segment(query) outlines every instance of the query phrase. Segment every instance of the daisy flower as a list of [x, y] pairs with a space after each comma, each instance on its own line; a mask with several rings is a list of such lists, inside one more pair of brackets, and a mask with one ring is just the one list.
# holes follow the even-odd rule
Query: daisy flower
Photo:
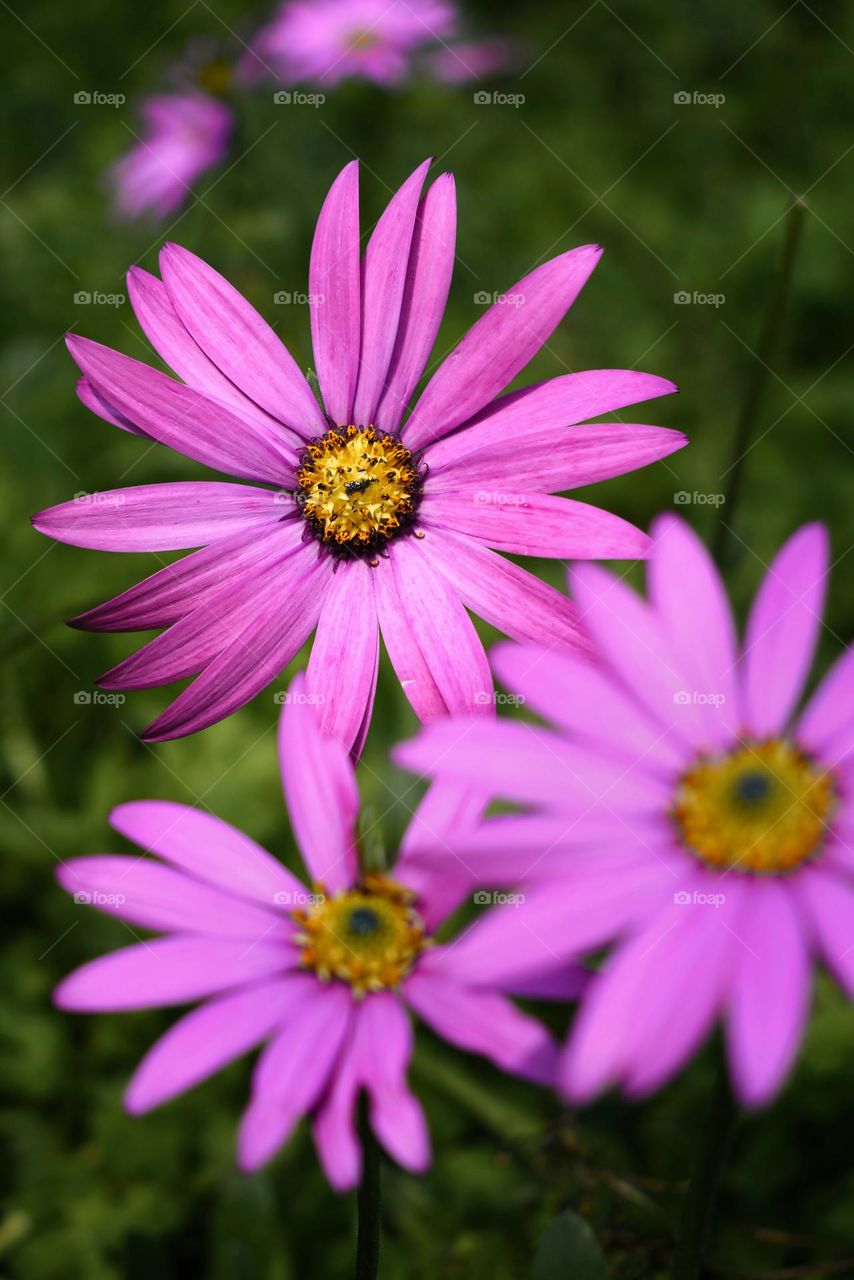
[[233, 126], [233, 113], [225, 103], [199, 90], [195, 89], [150, 97], [143, 103], [144, 136], [110, 170], [109, 181], [113, 190], [116, 210], [121, 216], [132, 219], [148, 211], [163, 219], [177, 209], [187, 198], [192, 186], [202, 173], [220, 163], [226, 154]]
[[200, 1003], [152, 1046], [129, 1083], [124, 1105], [131, 1114], [143, 1113], [186, 1090], [263, 1043], [238, 1137], [240, 1167], [253, 1171], [275, 1155], [303, 1115], [310, 1118], [320, 1159], [333, 1188], [348, 1189], [360, 1180], [361, 1153], [353, 1122], [359, 1092], [369, 1095], [371, 1128], [390, 1155], [408, 1170], [421, 1171], [430, 1163], [429, 1139], [422, 1109], [406, 1083], [413, 1046], [410, 1011], [449, 1042], [533, 1081], [551, 1082], [558, 1048], [542, 1025], [519, 1011], [496, 984], [471, 985], [463, 968], [453, 972], [453, 945], [436, 945], [434, 933], [459, 900], [459, 883], [412, 866], [413, 851], [442, 843], [475, 820], [481, 803], [453, 786], [432, 788], [414, 816], [392, 873], [360, 869], [356, 831], [359, 804], [355, 773], [342, 743], [321, 733], [317, 713], [299, 675], [293, 684], [280, 720], [281, 773], [292, 826], [312, 882], [307, 886], [250, 838], [209, 814], [180, 804], [145, 801], [120, 805], [110, 816], [113, 827], [153, 857], [102, 855], [71, 860], [58, 871], [60, 883], [80, 901], [137, 926], [164, 931], [164, 936], [108, 954], [79, 968], [59, 986], [54, 997], [61, 1008], [89, 1013]]
[[309, 82], [331, 87], [350, 77], [366, 79], [387, 87], [401, 83], [409, 72], [412, 56], [422, 46], [437, 43], [453, 32], [457, 19], [456, 7], [445, 0], [293, 0], [281, 6], [274, 18], [255, 38], [242, 69], [251, 77], [261, 68], [274, 71], [284, 82]]
[[183, 382], [76, 334], [67, 343], [84, 376], [78, 393], [95, 414], [245, 483], [201, 480], [145, 485], [77, 498], [34, 517], [37, 530], [75, 546], [122, 551], [199, 550], [73, 621], [75, 626], [98, 631], [167, 629], [100, 679], [103, 687], [126, 690], [197, 677], [146, 732], [151, 742], [186, 735], [224, 718], [267, 686], [318, 628], [308, 667], [308, 687], [322, 704], [325, 727], [350, 745], [367, 730], [377, 677], [378, 630], [411, 704], [423, 721], [455, 711], [492, 710], [492, 678], [467, 608], [514, 639], [587, 648], [572, 602], [495, 551], [537, 556], [623, 558], [645, 555], [648, 537], [615, 515], [552, 493], [631, 471], [684, 446], [682, 434], [660, 427], [585, 420], [676, 389], [671, 382], [635, 371], [599, 370], [564, 375], [500, 396], [551, 335], [599, 260], [600, 249], [587, 245], [541, 264], [493, 304], [436, 369], [406, 420], [403, 415], [425, 368], [443, 315], [454, 260], [455, 198], [452, 176], [443, 174], [423, 196], [428, 160], [396, 192], [360, 254], [357, 164], [348, 164], [333, 185], [319, 217], [308, 270], [312, 336], [323, 407], [277, 334], [225, 279], [195, 255], [172, 243], [161, 252], [162, 280], [133, 267], [128, 292], [146, 335]]
[[499, 914], [475, 927], [454, 951], [454, 962], [484, 981], [606, 947], [611, 952], [586, 994], [561, 1062], [560, 1081], [569, 1098], [583, 1103], [612, 1083], [634, 1096], [647, 1095], [676, 1073], [721, 1018], [735, 1092], [746, 1105], [762, 1105], [775, 1094], [795, 1057], [808, 1014], [813, 958], [825, 963], [849, 994], [854, 994], [854, 810], [852, 806], [854, 731], [854, 656], [849, 648], [798, 712], [822, 618], [829, 543], [823, 526], [805, 525], [779, 551], [757, 592], [740, 648], [723, 587], [708, 552], [682, 520], [662, 516], [655, 527], [647, 603], [603, 569], [580, 565], [571, 572], [574, 595], [603, 662], [532, 646], [501, 646], [495, 656], [496, 672], [554, 727], [508, 723], [451, 722], [429, 728], [398, 757], [412, 768], [441, 779], [468, 780], [523, 803], [531, 812], [502, 820], [491, 838], [488, 825], [462, 854], [472, 874], [510, 879], [548, 877], [528, 894], [524, 912]]

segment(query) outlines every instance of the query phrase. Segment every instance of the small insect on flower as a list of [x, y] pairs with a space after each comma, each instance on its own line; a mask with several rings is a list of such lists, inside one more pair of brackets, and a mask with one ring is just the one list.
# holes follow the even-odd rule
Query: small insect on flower
[[410, 1013], [417, 1015], [438, 1035], [514, 1074], [545, 1084], [553, 1079], [558, 1047], [542, 1024], [518, 1010], [507, 996], [513, 983], [472, 985], [456, 963], [453, 944], [436, 945], [433, 934], [467, 894], [464, 880], [424, 870], [423, 857], [434, 844], [447, 845], [474, 824], [483, 801], [456, 788], [433, 787], [416, 813], [392, 871], [379, 873], [361, 868], [356, 833], [359, 804], [354, 769], [342, 743], [321, 733], [317, 706], [310, 701], [299, 676], [286, 695], [280, 730], [282, 777], [292, 825], [312, 881], [310, 888], [242, 833], [197, 808], [147, 801], [121, 805], [111, 814], [114, 828], [154, 856], [113, 856], [70, 859], [57, 874], [73, 897], [140, 927], [165, 931], [165, 935], [98, 958], [69, 976], [56, 991], [57, 1004], [71, 1011], [117, 1011], [201, 1001], [150, 1049], [128, 1085], [126, 1109], [140, 1114], [183, 1092], [246, 1052], [262, 1046], [237, 1144], [240, 1167], [253, 1171], [274, 1156], [304, 1115], [311, 1122], [320, 1159], [332, 1186], [345, 1191], [360, 1180], [362, 1155], [353, 1124], [358, 1095], [368, 1092], [372, 1130], [391, 1156], [414, 1173], [429, 1165], [430, 1145], [424, 1114], [406, 1079], [413, 1043]]
[[[785, 544], [770, 566], [750, 612], [741, 648], [723, 588], [709, 554], [683, 521], [663, 516], [655, 523], [647, 604], [602, 569], [577, 565], [571, 585], [602, 657], [600, 663], [536, 646], [501, 646], [493, 662], [500, 677], [555, 729], [503, 722], [433, 726], [399, 752], [402, 761], [430, 777], [476, 785], [527, 806], [528, 815], [512, 819], [516, 849], [498, 864], [482, 851], [479, 875], [516, 882], [535, 872], [550, 876], [547, 888], [530, 888], [524, 922], [506, 912], [474, 927], [456, 948], [470, 971], [495, 982], [510, 970], [610, 948], [610, 955], [588, 989], [562, 1060], [559, 1079], [570, 1099], [584, 1102], [612, 1083], [634, 1096], [646, 1095], [669, 1079], [700, 1045], [719, 1016], [723, 1018], [733, 1085], [742, 1102], [758, 1106], [775, 1095], [796, 1054], [808, 1013], [814, 954], [854, 997], [854, 772], [854, 649], [846, 650], [801, 711], [797, 711], [819, 632], [828, 570], [828, 538], [822, 525], [806, 525]], [[489, 822], [478, 837], [483, 851], [496, 848]]]

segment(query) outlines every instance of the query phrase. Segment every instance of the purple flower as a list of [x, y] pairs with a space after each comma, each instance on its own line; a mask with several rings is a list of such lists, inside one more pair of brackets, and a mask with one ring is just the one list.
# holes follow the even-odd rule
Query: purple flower
[[456, 24], [456, 7], [445, 0], [290, 0], [255, 38], [243, 69], [249, 77], [263, 70], [272, 71], [287, 83], [308, 82], [330, 87], [349, 77], [367, 79], [386, 86], [399, 84], [407, 75], [413, 53], [420, 47], [438, 42], [453, 32]]
[[233, 125], [232, 111], [223, 102], [198, 90], [190, 90], [148, 98], [143, 105], [142, 113], [145, 124], [144, 137], [112, 167], [109, 175], [118, 214], [134, 219], [149, 210], [159, 218], [165, 218], [182, 204], [190, 193], [192, 185], [201, 174], [221, 161], [226, 153]]
[[647, 604], [607, 572], [591, 566], [575, 567], [571, 582], [585, 622], [604, 662], [596, 666], [578, 655], [528, 646], [501, 646], [495, 664], [503, 680], [555, 726], [550, 730], [517, 723], [450, 722], [430, 727], [398, 753], [407, 765], [448, 782], [465, 780], [533, 807], [534, 813], [498, 820], [456, 851], [471, 866], [478, 856], [485, 879], [548, 878], [528, 893], [524, 913], [499, 913], [472, 930], [453, 952], [470, 977], [500, 982], [505, 973], [611, 946], [610, 957], [590, 986], [561, 1063], [560, 1082], [572, 1100], [585, 1101], [615, 1082], [633, 1097], [648, 1094], [672, 1076], [722, 1018], [734, 1086], [743, 1103], [760, 1106], [775, 1093], [794, 1059], [807, 1017], [814, 955], [854, 994], [854, 770], [854, 650], [845, 652], [801, 711], [797, 712], [821, 624], [828, 555], [825, 528], [807, 524], [786, 543], [771, 565], [754, 602], [741, 648], [718, 573], [700, 541], [681, 520], [663, 516], [656, 525]]
[[642, 557], [649, 539], [632, 525], [595, 507], [550, 494], [633, 470], [684, 446], [682, 434], [659, 427], [584, 421], [675, 389], [664, 379], [633, 371], [601, 370], [569, 374], [497, 398], [547, 340], [597, 264], [598, 246], [577, 248], [537, 267], [489, 308], [435, 372], [401, 428], [404, 412], [427, 363], [444, 311], [454, 261], [455, 201], [453, 178], [445, 174], [422, 196], [429, 161], [421, 165], [391, 200], [360, 255], [358, 168], [354, 161], [335, 181], [317, 222], [309, 273], [312, 339], [325, 412], [278, 336], [230, 284], [191, 252], [168, 244], [161, 255], [162, 281], [135, 267], [129, 274], [129, 294], [146, 335], [184, 383], [85, 338], [69, 336], [69, 348], [84, 374], [78, 394], [102, 418], [248, 483], [172, 482], [91, 495], [44, 511], [33, 519], [38, 530], [73, 545], [126, 552], [203, 548], [77, 619], [73, 625], [97, 631], [167, 629], [100, 680], [110, 689], [150, 687], [198, 675], [147, 732], [149, 740], [171, 739], [207, 727], [246, 703], [287, 666], [317, 626], [307, 677], [310, 691], [321, 695], [324, 725], [350, 746], [367, 732], [377, 675], [379, 631], [408, 698], [422, 720], [466, 710], [492, 711], [492, 678], [467, 608], [515, 639], [588, 649], [572, 601], [493, 551], [566, 558]]
[[[414, 816], [392, 874], [359, 871], [356, 832], [359, 803], [354, 771], [342, 743], [320, 735], [316, 710], [298, 675], [289, 693], [280, 724], [282, 776], [293, 828], [312, 881], [309, 887], [245, 835], [211, 815], [183, 805], [145, 801], [120, 805], [111, 816], [112, 826], [154, 857], [105, 855], [71, 860], [60, 867], [58, 880], [78, 900], [139, 927], [164, 931], [165, 936], [133, 945], [88, 963], [64, 980], [54, 997], [61, 1008], [91, 1013], [201, 1003], [178, 1020], [144, 1057], [128, 1087], [125, 1103], [131, 1114], [143, 1113], [186, 1090], [263, 1043], [239, 1137], [239, 1165], [250, 1171], [274, 1156], [304, 1114], [311, 1118], [318, 1153], [332, 1186], [343, 1191], [360, 1179], [361, 1153], [352, 1122], [358, 1092], [368, 1092], [372, 1128], [391, 1156], [407, 1169], [421, 1172], [430, 1162], [429, 1138], [421, 1107], [406, 1085], [413, 1044], [408, 1009], [451, 1043], [533, 1081], [551, 1082], [558, 1048], [542, 1024], [520, 1013], [504, 994], [514, 983], [470, 985], [463, 969], [454, 970], [452, 945], [435, 945], [433, 935], [461, 897], [460, 881], [412, 867], [413, 852], [443, 843], [477, 819], [481, 802], [453, 787], [433, 787]], [[568, 991], [578, 991], [578, 979], [571, 975]], [[544, 994], [558, 990], [547, 980]]]

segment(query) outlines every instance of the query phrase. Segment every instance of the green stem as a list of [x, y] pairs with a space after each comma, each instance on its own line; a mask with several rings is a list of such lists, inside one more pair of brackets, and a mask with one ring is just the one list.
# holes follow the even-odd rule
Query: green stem
[[796, 256], [805, 219], [806, 206], [801, 199], [795, 198], [787, 210], [784, 240], [765, 310], [747, 390], [737, 421], [729, 466], [723, 474], [729, 477], [715, 537], [713, 550], [719, 562], [728, 560], [731, 549], [730, 539], [736, 505], [740, 495], [743, 470], [755, 424], [758, 419], [779, 337]]
[[381, 1228], [381, 1171], [379, 1147], [369, 1124], [365, 1097], [360, 1100], [359, 1121], [359, 1134], [363, 1155], [363, 1172], [357, 1195], [357, 1231], [355, 1280], [374, 1280], [378, 1277]]
[[674, 1256], [671, 1280], [698, 1280], [702, 1277], [705, 1252], [714, 1212], [720, 1178], [729, 1149], [738, 1115], [737, 1105], [731, 1093], [725, 1064], [720, 1062], [718, 1075], [701, 1134], [696, 1166], [687, 1191]]

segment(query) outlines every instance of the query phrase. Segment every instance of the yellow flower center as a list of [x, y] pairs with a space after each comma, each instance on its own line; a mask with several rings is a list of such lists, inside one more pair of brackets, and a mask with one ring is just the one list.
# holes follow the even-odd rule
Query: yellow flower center
[[744, 872], [769, 873], [789, 871], [819, 851], [837, 797], [833, 776], [813, 763], [791, 743], [779, 738], [748, 745], [718, 759], [701, 759], [681, 778], [672, 813], [685, 846], [703, 862], [717, 868], [725, 867]]
[[302, 950], [301, 961], [303, 967], [313, 970], [322, 981], [340, 980], [349, 984], [358, 999], [367, 993], [395, 987], [410, 973], [419, 954], [429, 943], [423, 923], [413, 907], [414, 895], [391, 879], [379, 874], [367, 874], [358, 887], [328, 897], [320, 890], [315, 905], [293, 912], [294, 918], [301, 927], [295, 939]]
[[226, 60], [218, 59], [205, 64], [198, 72], [197, 79], [199, 86], [207, 92], [216, 95], [224, 95], [231, 89], [231, 70]]
[[305, 449], [297, 476], [297, 502], [313, 535], [337, 556], [374, 556], [392, 538], [410, 525], [414, 518], [423, 481], [411, 452], [395, 436], [378, 433], [373, 427], [349, 426], [331, 430]]

